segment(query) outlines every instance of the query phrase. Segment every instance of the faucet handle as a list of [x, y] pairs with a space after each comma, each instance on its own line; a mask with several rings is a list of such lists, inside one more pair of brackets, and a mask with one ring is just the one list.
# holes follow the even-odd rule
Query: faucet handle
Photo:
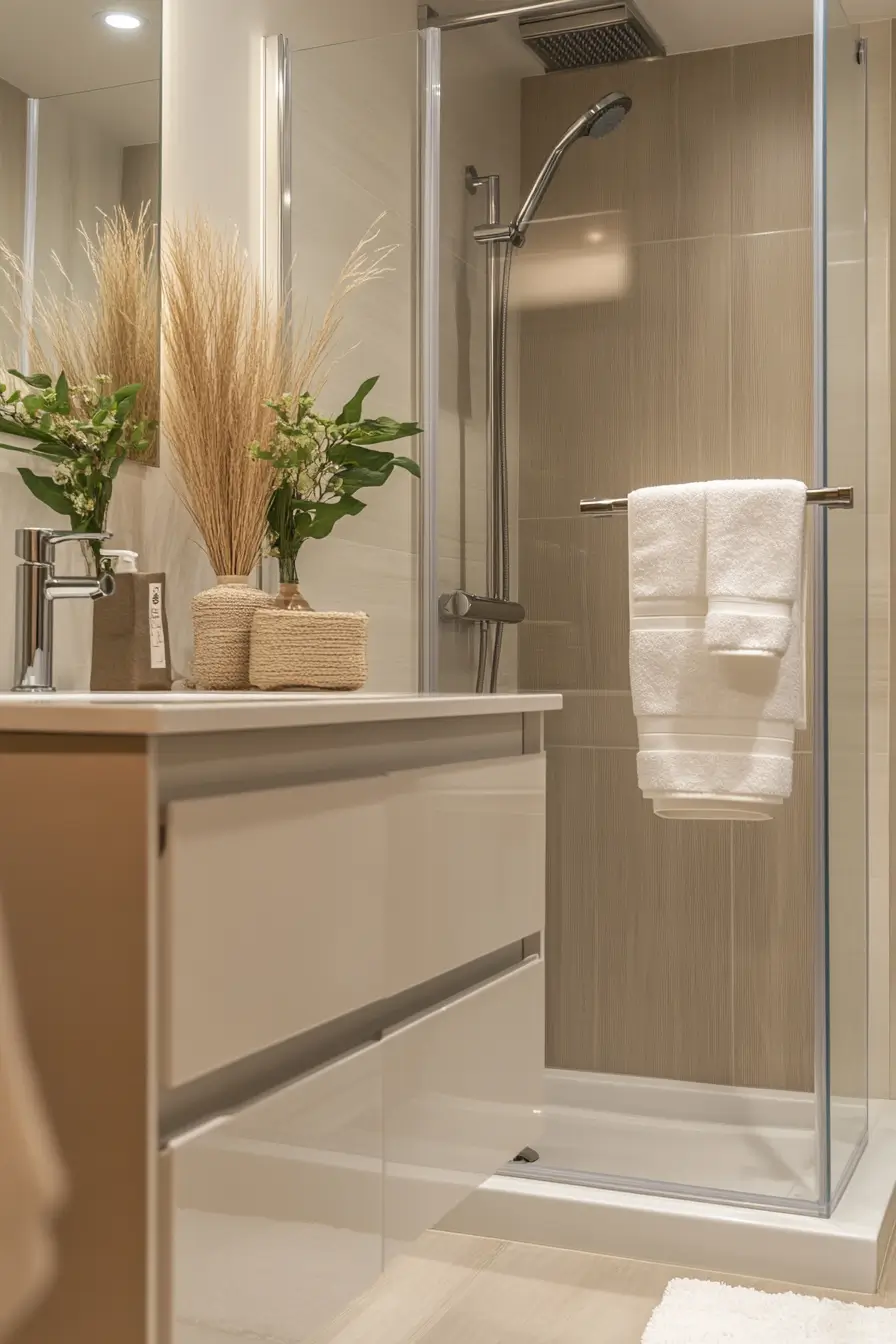
[[109, 539], [112, 534], [107, 532], [82, 532], [64, 529], [36, 528], [17, 529], [15, 536], [16, 556], [29, 563], [46, 565], [53, 563], [51, 550], [61, 543], [71, 541], [101, 541]]

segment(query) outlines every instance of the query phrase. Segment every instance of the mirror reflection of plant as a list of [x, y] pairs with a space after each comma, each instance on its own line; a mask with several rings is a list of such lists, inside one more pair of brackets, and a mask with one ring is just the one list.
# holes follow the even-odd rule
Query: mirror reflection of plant
[[[0, 447], [44, 459], [53, 465], [52, 476], [42, 476], [27, 468], [18, 468], [22, 481], [39, 501], [68, 518], [73, 531], [88, 532], [105, 530], [114, 481], [125, 457], [146, 454], [157, 426], [153, 421], [131, 419], [141, 384], [129, 384], [109, 393], [109, 379], [97, 378], [93, 384], [70, 388], [64, 371], [54, 383], [46, 372], [27, 376], [11, 368], [7, 374], [26, 386], [26, 392], [0, 381], [0, 432], [29, 441], [29, 447], [4, 443]], [[97, 575], [100, 571], [100, 543], [89, 543]]]
[[[157, 227], [152, 221], [150, 204], [144, 200], [134, 218], [120, 205], [107, 214], [100, 209], [93, 231], [80, 221], [77, 230], [81, 253], [93, 276], [93, 294], [85, 299], [55, 253], [49, 274], [39, 276], [40, 284], [31, 287], [23, 261], [0, 240], [0, 275], [19, 300], [8, 317], [22, 342], [30, 350], [32, 366], [64, 368], [70, 381], [74, 413], [90, 417], [80, 402], [79, 388], [91, 389], [94, 378], [102, 372], [114, 388], [140, 383], [135, 413], [151, 427], [159, 418], [159, 293]], [[150, 447], [140, 455], [144, 462], [155, 462], [158, 442], [152, 433]], [[22, 308], [21, 295], [33, 293], [33, 313]]]
[[417, 423], [396, 421], [387, 417], [363, 418], [363, 402], [379, 380], [376, 376], [365, 381], [334, 420], [315, 412], [315, 398], [309, 392], [296, 397], [288, 394], [266, 403], [276, 414], [276, 427], [270, 446], [266, 450], [255, 444], [249, 449], [253, 457], [272, 463], [276, 481], [268, 512], [268, 539], [270, 555], [278, 560], [282, 583], [297, 583], [297, 557], [305, 541], [327, 537], [341, 517], [358, 515], [367, 505], [357, 497], [358, 490], [382, 486], [397, 467], [419, 477], [420, 471], [416, 461], [373, 446], [419, 435], [421, 430]]

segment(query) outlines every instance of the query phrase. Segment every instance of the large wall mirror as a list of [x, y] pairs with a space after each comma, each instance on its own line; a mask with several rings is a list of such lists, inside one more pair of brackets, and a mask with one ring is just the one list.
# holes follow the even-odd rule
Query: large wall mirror
[[[0, 47], [0, 239], [3, 245], [3, 274], [0, 278], [0, 356], [4, 367], [47, 364], [78, 382], [105, 375], [118, 386], [140, 381], [143, 413], [156, 420], [158, 413], [159, 306], [158, 301], [158, 233], [160, 178], [161, 0], [146, 0], [105, 7], [93, 0], [3, 0], [4, 41]], [[157, 461], [156, 442], [143, 460]]]

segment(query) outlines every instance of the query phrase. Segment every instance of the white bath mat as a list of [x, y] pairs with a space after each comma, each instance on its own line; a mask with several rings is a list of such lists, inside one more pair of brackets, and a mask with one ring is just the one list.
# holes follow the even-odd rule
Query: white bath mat
[[896, 1309], [862, 1306], [789, 1293], [769, 1294], [754, 1289], [687, 1279], [672, 1279], [643, 1336], [641, 1344], [896, 1344]]

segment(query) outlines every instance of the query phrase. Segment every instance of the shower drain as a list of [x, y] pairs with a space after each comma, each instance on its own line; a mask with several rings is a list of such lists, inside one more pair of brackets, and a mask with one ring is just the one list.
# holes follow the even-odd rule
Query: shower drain
[[538, 1152], [530, 1147], [524, 1147], [512, 1160], [513, 1163], [520, 1163], [531, 1164], [537, 1162], [540, 1156]]

